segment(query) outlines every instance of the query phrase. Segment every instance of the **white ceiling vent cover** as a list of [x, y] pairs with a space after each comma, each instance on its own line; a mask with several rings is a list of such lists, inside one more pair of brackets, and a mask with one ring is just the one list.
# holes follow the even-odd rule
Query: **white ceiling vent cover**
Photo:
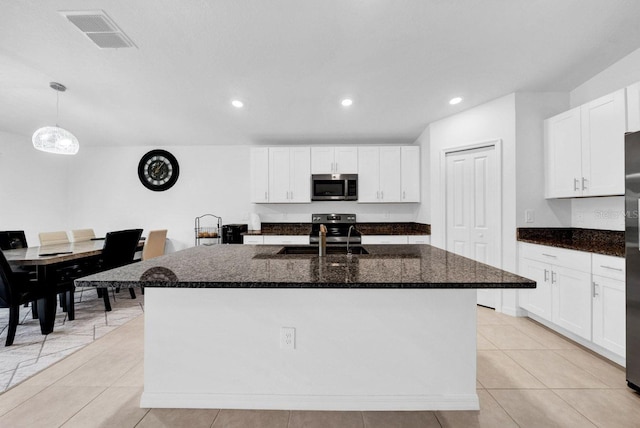
[[65, 11], [59, 12], [80, 30], [99, 47], [103, 49], [123, 48], [136, 47], [135, 45], [128, 37], [113, 21], [104, 11], [100, 10], [95, 11]]

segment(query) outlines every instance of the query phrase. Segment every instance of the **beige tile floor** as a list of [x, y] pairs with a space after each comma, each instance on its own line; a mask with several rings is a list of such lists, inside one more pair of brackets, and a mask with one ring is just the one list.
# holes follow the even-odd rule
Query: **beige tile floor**
[[478, 393], [481, 411], [394, 412], [241, 411], [237, 410], [139, 409], [139, 399], [143, 385], [143, 316], [127, 323], [0, 395], [0, 426], [15, 427], [228, 427], [248, 428], [349, 427], [367, 428], [462, 427], [640, 427], [640, 396], [627, 388], [623, 369], [597, 356], [528, 319], [513, 318], [478, 307]]

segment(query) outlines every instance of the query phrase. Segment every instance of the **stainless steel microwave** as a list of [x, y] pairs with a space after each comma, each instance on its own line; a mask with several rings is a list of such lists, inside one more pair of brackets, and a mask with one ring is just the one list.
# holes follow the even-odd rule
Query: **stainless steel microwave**
[[347, 200], [354, 201], [358, 199], [358, 191], [357, 174], [313, 174], [311, 177], [311, 201], [328, 201]]

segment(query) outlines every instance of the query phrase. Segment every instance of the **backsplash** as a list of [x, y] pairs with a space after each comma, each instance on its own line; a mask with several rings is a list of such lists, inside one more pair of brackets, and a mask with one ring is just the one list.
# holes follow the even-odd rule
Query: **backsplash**
[[612, 197], [582, 198], [576, 198], [571, 200], [571, 226], [577, 228], [612, 230], [622, 231], [625, 229], [624, 204], [624, 196], [614, 196]]

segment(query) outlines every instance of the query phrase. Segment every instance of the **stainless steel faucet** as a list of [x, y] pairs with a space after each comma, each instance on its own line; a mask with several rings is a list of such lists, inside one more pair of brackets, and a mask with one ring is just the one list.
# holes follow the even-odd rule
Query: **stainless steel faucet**
[[352, 229], [355, 230], [355, 226], [351, 225], [348, 230], [347, 241], [347, 255], [351, 255], [350, 242], [350, 236]]

